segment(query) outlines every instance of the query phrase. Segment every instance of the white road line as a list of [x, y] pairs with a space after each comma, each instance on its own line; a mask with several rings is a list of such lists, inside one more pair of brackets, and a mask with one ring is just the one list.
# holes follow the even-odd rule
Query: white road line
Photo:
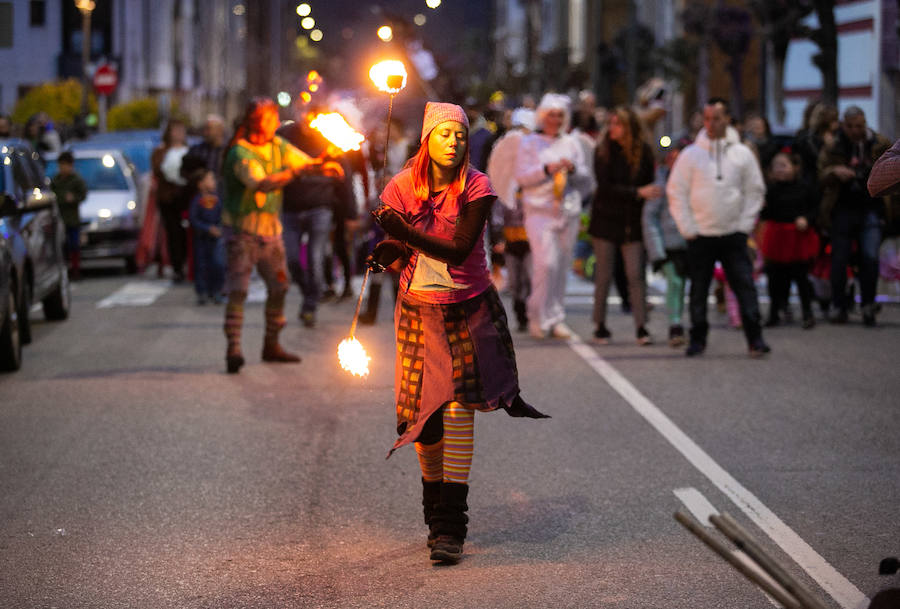
[[710, 527], [712, 526], [709, 520], [709, 516], [719, 515], [719, 511], [695, 488], [690, 487], [684, 488], [674, 489], [674, 493], [688, 509], [691, 512], [695, 519], [705, 526]]
[[96, 308], [108, 308], [116, 306], [148, 306], [152, 304], [171, 287], [172, 282], [167, 280], [161, 281], [133, 281], [129, 282], [107, 297], [97, 303]]
[[869, 605], [869, 599], [853, 584], [841, 574], [747, 489], [718, 464], [620, 373], [577, 336], [573, 336], [568, 342], [570, 347], [615, 390], [653, 427], [677, 450], [721, 491], [805, 571], [844, 609], [863, 609]]

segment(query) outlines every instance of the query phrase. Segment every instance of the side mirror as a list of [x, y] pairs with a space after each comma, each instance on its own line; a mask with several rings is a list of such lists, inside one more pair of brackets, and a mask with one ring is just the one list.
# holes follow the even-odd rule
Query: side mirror
[[36, 193], [32, 193], [27, 196], [26, 203], [22, 211], [25, 212], [35, 212], [51, 208], [53, 204], [53, 198], [39, 191]]

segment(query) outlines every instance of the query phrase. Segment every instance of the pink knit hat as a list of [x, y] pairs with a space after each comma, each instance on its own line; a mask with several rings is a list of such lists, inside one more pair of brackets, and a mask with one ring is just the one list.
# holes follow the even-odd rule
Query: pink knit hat
[[423, 126], [420, 143], [424, 142], [435, 127], [444, 122], [451, 121], [455, 121], [464, 125], [468, 131], [469, 126], [469, 122], [465, 111], [459, 106], [451, 103], [435, 102], [427, 102], [423, 120]]

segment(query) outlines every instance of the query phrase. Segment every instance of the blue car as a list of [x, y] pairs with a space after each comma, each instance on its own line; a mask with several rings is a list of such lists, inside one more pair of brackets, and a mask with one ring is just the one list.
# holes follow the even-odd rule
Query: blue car
[[70, 289], [66, 263], [63, 253], [65, 229], [53, 194], [39, 158], [26, 141], [10, 139], [0, 141], [0, 370], [15, 370], [21, 365], [21, 345], [31, 342], [30, 310], [33, 302], [41, 302], [47, 320], [60, 320], [68, 317], [70, 305]]

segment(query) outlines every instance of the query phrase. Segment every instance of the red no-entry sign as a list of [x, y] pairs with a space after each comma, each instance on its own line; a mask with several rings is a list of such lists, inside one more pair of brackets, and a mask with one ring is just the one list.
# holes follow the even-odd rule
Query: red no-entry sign
[[102, 64], [96, 71], [93, 78], [93, 86], [98, 94], [107, 96], [113, 93], [118, 83], [118, 74], [115, 68], [108, 64]]

